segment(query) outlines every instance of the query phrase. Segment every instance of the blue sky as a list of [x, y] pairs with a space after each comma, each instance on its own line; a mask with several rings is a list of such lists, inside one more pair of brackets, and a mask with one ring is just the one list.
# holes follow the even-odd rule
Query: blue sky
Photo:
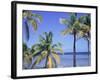
[[[38, 39], [39, 35], [42, 35], [44, 31], [45, 32], [49, 32], [52, 31], [53, 33], [53, 43], [55, 44], [59, 42], [62, 43], [62, 47], [65, 53], [66, 52], [73, 52], [73, 36], [69, 34], [70, 35], [63, 36], [61, 33], [61, 31], [65, 29], [67, 27], [64, 25], [60, 24], [59, 20], [60, 18], [64, 18], [69, 19], [70, 17], [70, 13], [64, 12], [54, 12], [40, 11], [34, 11], [32, 12], [40, 15], [44, 18], [43, 19], [42, 22], [38, 24], [38, 30], [35, 32], [32, 26], [30, 24], [29, 28], [30, 36], [29, 41], [26, 41], [25, 36], [25, 32], [24, 23], [23, 26], [23, 34], [22, 32], [23, 38], [23, 42], [25, 42], [28, 46], [29, 47], [30, 47], [34, 44], [38, 43], [39, 40]], [[81, 39], [77, 41], [76, 47], [76, 51], [79, 52], [87, 52], [88, 48], [87, 50], [87, 41], [83, 39]], [[79, 17], [83, 15], [88, 15], [83, 13], [78, 13], [77, 17], [78, 16]]]

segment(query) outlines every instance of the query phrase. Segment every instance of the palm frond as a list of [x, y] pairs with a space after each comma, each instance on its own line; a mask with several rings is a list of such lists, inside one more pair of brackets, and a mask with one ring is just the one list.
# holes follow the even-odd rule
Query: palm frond
[[42, 33], [45, 35], [45, 39], [47, 42], [48, 37], [48, 33], [46, 32]]
[[55, 52], [52, 52], [52, 55], [58, 64], [60, 63], [60, 59], [59, 55]]
[[58, 65], [54, 57], [52, 56], [51, 55], [52, 59], [52, 68], [56, 68]]
[[73, 25], [73, 28], [78, 32], [80, 29], [80, 22], [77, 20], [76, 20]]
[[49, 32], [48, 37], [48, 41], [51, 45], [52, 42], [52, 38], [53, 36], [52, 32]]
[[32, 25], [34, 30], [36, 31], [37, 29], [37, 25], [38, 27], [37, 23], [38, 22], [34, 19], [30, 21]]
[[53, 48], [52, 51], [58, 51], [63, 54], [64, 53], [61, 47], [55, 47], [57, 48]]
[[77, 19], [77, 13], [71, 13], [70, 19], [70, 23], [69, 24], [73, 25]]
[[57, 44], [53, 44], [52, 47], [53, 48], [57, 47], [58, 45]]
[[29, 51], [25, 51], [23, 55], [24, 61], [24, 62], [29, 63], [31, 63], [32, 59], [32, 56]]
[[41, 52], [42, 56], [46, 56], [48, 53], [49, 52], [45, 50]]
[[69, 23], [69, 21], [68, 20], [64, 18], [60, 18], [59, 20], [60, 24], [68, 25]]
[[91, 24], [91, 22], [90, 15], [84, 15], [86, 16], [81, 16], [79, 19], [80, 23], [90, 26]]
[[41, 55], [39, 55], [32, 65], [32, 68], [35, 68], [33, 67], [40, 63], [42, 59]]
[[27, 51], [28, 48], [26, 44], [27, 43], [23, 43], [22, 46], [23, 48], [23, 52]]
[[37, 56], [41, 54], [41, 50], [35, 50], [33, 54], [32, 52], [33, 57]]
[[72, 28], [70, 28], [63, 30], [61, 33], [61, 34], [66, 35], [71, 33], [72, 32]]
[[23, 10], [23, 11], [22, 15], [23, 19], [27, 17], [27, 15], [26, 11]]
[[40, 43], [44, 44], [45, 42], [45, 37], [44, 37], [41, 35], [40, 34], [39, 39]]
[[47, 53], [48, 52], [44, 51], [42, 53], [38, 55], [32, 66], [32, 68], [36, 65], [38, 64], [46, 57]]
[[83, 31], [79, 31], [77, 35], [77, 40], [81, 39], [85, 34]]
[[54, 44], [53, 43], [52, 48], [61, 47], [62, 47], [62, 45], [59, 41], [58, 44]]
[[32, 17], [34, 17], [40, 20], [39, 21], [40, 23], [42, 20], [42, 16], [41, 15], [32, 13]]

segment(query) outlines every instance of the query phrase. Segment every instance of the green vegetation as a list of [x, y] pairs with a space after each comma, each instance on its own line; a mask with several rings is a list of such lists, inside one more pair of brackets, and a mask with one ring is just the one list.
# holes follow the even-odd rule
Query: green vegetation
[[[36, 44], [35, 44], [30, 48], [29, 49], [25, 43], [23, 43], [23, 63], [25, 63], [29, 64], [31, 69], [37, 68], [37, 65], [41, 63], [42, 61], [46, 61], [45, 62], [43, 65], [43, 68], [53, 68], [58, 67], [58, 64], [60, 64], [60, 58], [58, 54], [57, 54], [58, 52], [63, 53], [62, 46], [62, 44], [61, 43], [55, 44], [53, 44], [53, 33], [51, 32], [44, 32], [42, 36], [41, 34], [39, 37], [39, 42]], [[71, 15], [70, 14], [70, 18], [68, 21], [66, 18], [62, 18], [60, 19], [60, 23], [65, 25], [66, 26], [66, 30], [65, 28], [61, 33], [64, 35], [69, 35], [67, 34], [73, 35], [73, 67], [74, 67], [78, 66], [76, 64], [76, 45], [77, 39], [83, 38], [87, 40], [88, 46], [88, 53], [91, 51], [89, 50], [90, 44], [90, 37], [91, 39], [90, 32], [91, 26], [90, 15], [83, 16], [79, 17], [77, 17], [77, 13], [70, 13]], [[32, 25], [35, 31], [37, 30], [38, 26], [37, 18], [40, 22], [42, 21], [42, 17], [40, 15], [36, 14], [34, 14], [30, 11], [25, 11], [24, 9], [23, 13], [23, 17], [25, 20], [26, 35], [27, 41], [29, 38], [29, 25]], [[26, 70], [28, 68], [24, 66], [24, 64], [23, 65]], [[38, 66], [41, 67], [42, 67], [42, 66]]]
[[34, 30], [35, 31], [36, 31], [38, 27], [38, 23], [42, 21], [42, 16], [41, 16], [38, 14], [31, 13], [33, 12], [31, 11], [23, 10], [23, 15], [22, 13], [23, 17], [23, 21], [25, 18], [25, 23], [24, 21], [25, 25], [26, 35], [26, 39], [29, 40], [29, 26], [32, 25]]
[[82, 16], [79, 18], [77, 18], [77, 13], [71, 13], [70, 20], [64, 19], [66, 18], [61, 18], [60, 21], [60, 23], [65, 25], [66, 26], [67, 26], [65, 30], [62, 31], [62, 34], [65, 35], [69, 34], [73, 35], [74, 38], [73, 43], [73, 66], [76, 67], [76, 41], [78, 36], [81, 36], [83, 39], [83, 37], [87, 39], [88, 41], [88, 48], [89, 50], [89, 45], [90, 31], [90, 17], [88, 16]]
[[83, 25], [81, 28], [80, 33], [80, 37], [85, 39], [86, 41], [87, 39], [88, 45], [88, 52], [91, 52], [89, 51], [90, 43], [90, 37], [91, 39], [90, 32], [91, 26], [90, 15], [85, 15], [87, 16], [81, 16], [80, 19], [80, 23], [84, 24]]
[[[81, 39], [82, 38], [83, 38], [87, 41], [88, 45], [88, 59], [89, 57], [90, 49], [89, 51], [90, 47], [90, 43], [91, 37], [90, 33], [91, 27], [91, 22], [90, 15], [85, 15], [87, 16], [81, 16], [79, 21], [81, 21], [79, 22], [83, 24], [83, 27], [82, 25], [79, 33]], [[89, 65], [89, 60], [88, 63]]]
[[23, 66], [23, 68], [27, 69], [26, 65], [25, 67], [24, 65], [24, 63], [27, 64], [31, 64], [32, 60], [32, 55], [30, 51], [30, 50], [24, 42], [23, 45], [23, 63], [24, 61]]
[[[31, 54], [30, 56], [28, 53], [28, 55], [27, 58], [28, 56], [28, 60], [26, 61], [31, 61], [30, 58], [32, 59], [32, 57], [35, 59], [34, 64], [33, 62], [31, 68], [36, 68], [34, 67], [42, 61], [45, 60], [45, 61], [44, 67], [47, 68], [54, 68], [58, 66], [56, 65], [60, 63], [60, 58], [58, 54], [57, 53], [58, 51], [62, 53], [63, 53], [63, 51], [61, 47], [61, 43], [55, 44], [53, 44], [53, 39], [52, 41], [53, 36], [52, 32], [47, 33], [46, 31], [44, 34], [44, 36], [40, 35], [39, 38], [39, 43], [38, 44], [34, 44], [31, 49], [29, 53], [32, 53]], [[24, 50], [26, 50], [26, 46], [24, 44], [23, 46]], [[27, 55], [27, 53], [25, 53], [26, 55]], [[26, 57], [25, 58], [26, 60]]]

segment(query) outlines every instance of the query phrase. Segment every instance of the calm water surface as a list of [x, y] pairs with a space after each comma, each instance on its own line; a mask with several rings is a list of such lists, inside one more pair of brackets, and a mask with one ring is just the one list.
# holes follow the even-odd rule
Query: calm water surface
[[[63, 67], [73, 67], [73, 54], [67, 54], [63, 55], [59, 55], [60, 57], [60, 64], [58, 64], [58, 67], [62, 68]], [[79, 66], [90, 66], [91, 62], [90, 64], [91, 59], [89, 54], [89, 57], [88, 54], [82, 54], [84, 53], [80, 54], [77, 54], [76, 57], [76, 65]], [[45, 60], [44, 60], [39, 64], [36, 66], [39, 67], [41, 66], [42, 68], [45, 64]], [[29, 64], [25, 64], [26, 67], [29, 68], [33, 65], [32, 64], [28, 65]], [[35, 60], [31, 61], [34, 62], [34, 61]]]

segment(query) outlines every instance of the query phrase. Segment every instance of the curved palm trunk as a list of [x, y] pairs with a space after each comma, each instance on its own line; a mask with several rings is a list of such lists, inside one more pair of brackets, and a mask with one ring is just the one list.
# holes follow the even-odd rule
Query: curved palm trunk
[[28, 25], [28, 21], [27, 20], [23, 23], [25, 23], [25, 28], [26, 36], [27, 42], [29, 39], [29, 30]]
[[73, 50], [73, 67], [76, 67], [76, 32], [74, 30], [74, 37]]

